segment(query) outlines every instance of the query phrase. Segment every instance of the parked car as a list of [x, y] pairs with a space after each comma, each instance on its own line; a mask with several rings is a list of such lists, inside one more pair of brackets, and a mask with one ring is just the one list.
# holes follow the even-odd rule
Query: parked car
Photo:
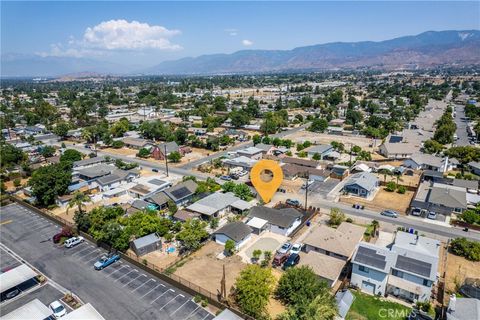
[[287, 199], [286, 202], [286, 204], [294, 206], [300, 206], [300, 202], [298, 200], [294, 199]]
[[240, 177], [236, 174], [230, 174], [230, 178], [234, 180], [238, 180], [239, 178]]
[[60, 242], [62, 238], [70, 238], [74, 236], [72, 228], [64, 227], [60, 232], [54, 235], [52, 239], [54, 243], [58, 243]]
[[277, 253], [274, 257], [272, 263], [272, 267], [275, 267], [280, 266], [288, 259], [289, 255], [288, 253]]
[[385, 210], [381, 212], [381, 215], [388, 216], [386, 217], [398, 218], [398, 213], [396, 211], [392, 210]]
[[66, 308], [57, 300], [53, 302], [49, 305], [49, 306], [53, 313], [53, 316], [57, 319], [67, 314]]
[[248, 171], [244, 171], [246, 170], [239, 172], [238, 175], [240, 176], [244, 176], [248, 174]]
[[292, 246], [292, 244], [288, 242], [284, 243], [277, 251], [277, 253], [282, 254], [287, 253], [291, 250]]
[[120, 257], [118, 254], [110, 253], [110, 254], [102, 256], [94, 265], [95, 270], [101, 270], [106, 267], [112, 264], [120, 259]]
[[233, 179], [229, 176], [224, 175], [220, 177], [221, 180], [230, 181]]
[[285, 270], [298, 264], [300, 260], [300, 256], [298, 254], [294, 253], [289, 256], [289, 257], [283, 265], [283, 269]]
[[152, 168], [152, 172], [159, 172], [159, 170], [155, 168]]
[[2, 294], [1, 299], [1, 301], [11, 299], [17, 296], [21, 291], [17, 287], [13, 287], [15, 288], [10, 289]]
[[364, 209], [364, 205], [357, 204], [353, 204], [352, 207], [355, 209], [362, 209], [363, 210]]
[[71, 248], [79, 244], [84, 241], [84, 238], [80, 236], [76, 237], [73, 237], [69, 239], [68, 239], [64, 242], [64, 246], [67, 248]]
[[427, 216], [428, 219], [435, 220], [437, 219], [437, 214], [435, 212], [431, 211], [430, 211]]
[[419, 208], [414, 208], [411, 213], [412, 216], [421, 216], [421, 209]]
[[301, 250], [303, 246], [304, 245], [300, 243], [297, 243], [293, 244], [291, 249], [290, 252], [292, 254], [298, 254]]

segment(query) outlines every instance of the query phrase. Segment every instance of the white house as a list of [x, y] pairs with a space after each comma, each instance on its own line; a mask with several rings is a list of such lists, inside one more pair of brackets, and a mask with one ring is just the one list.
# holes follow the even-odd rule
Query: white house
[[262, 230], [268, 230], [272, 232], [286, 236], [289, 236], [301, 223], [302, 217], [302, 213], [292, 208], [276, 209], [260, 206], [254, 206], [251, 210], [248, 216], [250, 221], [254, 218], [259, 218], [267, 221], [267, 223], [262, 226]]
[[242, 222], [238, 221], [227, 224], [214, 232], [215, 241], [219, 244], [224, 245], [228, 240], [232, 240], [235, 244], [235, 249], [237, 250], [245, 244], [251, 237], [252, 229], [248, 226]]

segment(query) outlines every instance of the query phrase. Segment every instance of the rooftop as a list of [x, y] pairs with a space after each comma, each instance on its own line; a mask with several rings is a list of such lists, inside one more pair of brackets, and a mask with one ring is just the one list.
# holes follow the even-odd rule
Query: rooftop
[[337, 258], [313, 251], [309, 251], [308, 253], [300, 252], [300, 257], [299, 266], [305, 265], [309, 266], [313, 269], [314, 273], [323, 278], [334, 281], [338, 279], [346, 262], [346, 261]]
[[263, 219], [269, 221], [269, 223], [282, 227], [287, 228], [291, 226], [294, 221], [302, 217], [302, 213], [297, 210], [292, 208], [276, 209], [266, 207], [262, 206], [254, 206], [251, 210], [248, 216], [252, 218], [255, 217]]
[[240, 221], [235, 221], [237, 222], [232, 222], [227, 224], [216, 231], [215, 232], [214, 234], [223, 234], [227, 236], [229, 238], [236, 242], [238, 242], [242, 240], [252, 232], [252, 229], [244, 223]]
[[188, 210], [198, 212], [207, 215], [212, 215], [219, 211], [224, 209], [239, 200], [241, 200], [232, 193], [230, 192], [225, 193], [217, 192], [212, 194], [198, 201], [187, 207]]

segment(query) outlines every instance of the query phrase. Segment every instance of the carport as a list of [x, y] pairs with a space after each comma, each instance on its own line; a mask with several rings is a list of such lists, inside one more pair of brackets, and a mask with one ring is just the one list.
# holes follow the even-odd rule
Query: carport
[[17, 286], [18, 286], [27, 281], [30, 280], [38, 275], [36, 272], [26, 265], [23, 264], [19, 266], [1, 274], [0, 275], [0, 291], [2, 294], [7, 291]]
[[62, 317], [63, 320], [86, 320], [84, 319], [93, 320], [105, 320], [105, 318], [89, 303], [86, 304]]
[[20, 319], [39, 320], [43, 320], [48, 318], [52, 315], [52, 311], [47, 307], [38, 299], [34, 299], [20, 307], [2, 317], [2, 320], [16, 320]]

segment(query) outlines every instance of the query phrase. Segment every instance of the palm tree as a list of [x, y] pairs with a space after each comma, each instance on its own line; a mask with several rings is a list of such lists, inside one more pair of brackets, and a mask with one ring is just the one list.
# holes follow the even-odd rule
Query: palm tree
[[75, 192], [71, 200], [69, 201], [66, 214], [67, 213], [68, 215], [68, 210], [73, 207], [77, 206], [78, 210], [80, 214], [84, 211], [82, 211], [82, 207], [86, 202], [90, 202], [92, 201], [90, 197], [81, 192]]
[[376, 234], [376, 230], [377, 231], [379, 226], [379, 222], [377, 220], [373, 220], [371, 223], [371, 224], [373, 228], [373, 235], [375, 238]]

